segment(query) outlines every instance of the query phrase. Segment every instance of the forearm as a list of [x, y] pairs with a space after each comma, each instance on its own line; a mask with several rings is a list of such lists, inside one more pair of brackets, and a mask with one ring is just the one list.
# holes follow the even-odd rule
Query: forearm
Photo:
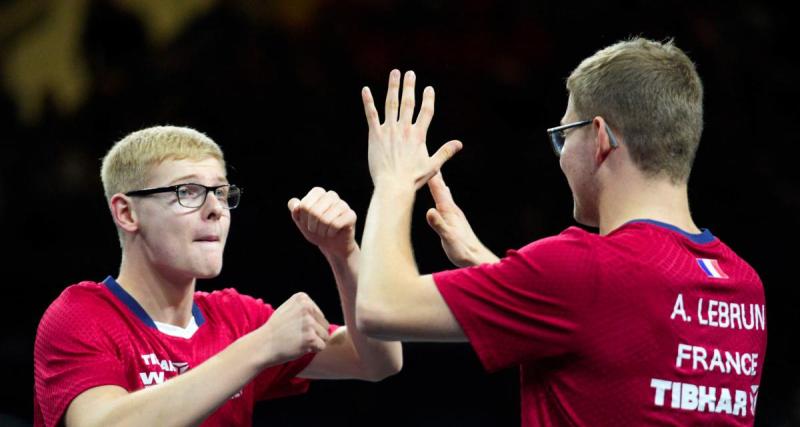
[[479, 265], [487, 263], [497, 263], [500, 259], [480, 242], [476, 240], [476, 244], [470, 248], [470, 258], [465, 265], [460, 265], [461, 267]]
[[358, 271], [360, 259], [360, 250], [357, 248], [346, 256], [339, 257], [326, 254], [326, 258], [331, 266], [337, 284], [348, 336], [356, 354], [366, 379], [380, 380], [399, 371], [402, 366], [402, 347], [400, 342], [390, 342], [373, 339], [366, 336], [356, 326], [356, 305]]
[[402, 310], [404, 306], [404, 291], [416, 279], [420, 277], [413, 255], [410, 238], [411, 217], [415, 194], [414, 189], [388, 184], [376, 186], [371, 202], [362, 239], [362, 253], [359, 272], [358, 302], [360, 314], [379, 308]]
[[262, 360], [263, 346], [259, 344], [261, 331], [257, 330], [234, 342], [224, 350], [196, 367], [161, 384], [110, 399], [98, 399], [91, 403], [72, 418], [67, 417], [67, 425], [88, 425], [95, 426], [118, 425], [149, 425], [178, 426], [195, 425], [200, 423], [231, 397], [238, 392], [264, 368], [269, 365], [268, 360]]
[[367, 216], [362, 241], [362, 253], [359, 271], [357, 302], [357, 325], [361, 331], [371, 337], [384, 339], [463, 340], [464, 334], [443, 298], [432, 276], [420, 276], [413, 255], [410, 236], [411, 216], [416, 190], [436, 176], [444, 163], [462, 147], [458, 140], [448, 141], [430, 157], [425, 143], [426, 135], [434, 110], [434, 92], [432, 87], [425, 88], [419, 114], [413, 124], [415, 75], [409, 70], [403, 80], [402, 101], [399, 96], [400, 74], [398, 70], [391, 70], [386, 100], [385, 122], [381, 124], [370, 89], [362, 88], [362, 98], [369, 127], [368, 162], [373, 183], [375, 187]]

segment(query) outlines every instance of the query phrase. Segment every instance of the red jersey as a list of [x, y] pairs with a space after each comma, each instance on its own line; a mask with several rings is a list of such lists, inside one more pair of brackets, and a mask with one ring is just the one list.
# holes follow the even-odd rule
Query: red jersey
[[[88, 388], [105, 385], [117, 385], [131, 392], [161, 383], [195, 367], [224, 349], [237, 339], [264, 324], [275, 310], [259, 299], [239, 294], [233, 289], [211, 292], [195, 292], [191, 326], [197, 326], [182, 336], [162, 332], [165, 326], [153, 321], [144, 310], [112, 277], [101, 283], [84, 282], [68, 287], [49, 307], [39, 324], [34, 349], [34, 426], [53, 426], [58, 424], [72, 400]], [[208, 417], [202, 425], [250, 425], [254, 401], [306, 392], [309, 381], [295, 376], [311, 362], [313, 353], [288, 363], [267, 368]]]
[[666, 224], [646, 220], [632, 221], [603, 237], [572, 226], [557, 236], [536, 241], [517, 251], [511, 251], [498, 263], [437, 273], [433, 276], [439, 290], [487, 371], [520, 366], [522, 421], [523, 426], [752, 425], [766, 346], [765, 300], [761, 281], [755, 271], [709, 231], [692, 235]]

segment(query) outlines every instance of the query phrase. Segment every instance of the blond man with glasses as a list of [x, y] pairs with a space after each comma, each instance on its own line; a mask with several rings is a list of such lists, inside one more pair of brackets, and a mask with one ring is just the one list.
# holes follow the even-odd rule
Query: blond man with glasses
[[306, 392], [311, 378], [350, 378], [377, 381], [398, 372], [402, 363], [401, 344], [368, 339], [355, 328], [354, 310], [359, 247], [354, 240], [356, 214], [333, 192], [314, 187], [302, 200], [294, 198], [288, 202], [292, 218], [305, 238], [320, 248], [332, 267], [342, 302], [345, 326], [330, 325], [311, 297], [299, 292], [275, 309], [264, 302], [229, 288], [209, 293], [196, 291], [196, 281], [219, 275], [233, 208], [238, 208], [243, 191], [227, 179], [225, 161], [220, 147], [204, 134], [189, 128], [163, 126], [136, 131], [115, 144], [104, 158], [101, 173], [105, 194], [121, 240], [122, 258], [119, 274], [98, 282], [86, 281], [67, 287], [45, 313], [38, 328], [34, 351], [35, 425], [99, 426], [118, 425], [158, 426], [209, 425], [251, 425], [254, 401]]

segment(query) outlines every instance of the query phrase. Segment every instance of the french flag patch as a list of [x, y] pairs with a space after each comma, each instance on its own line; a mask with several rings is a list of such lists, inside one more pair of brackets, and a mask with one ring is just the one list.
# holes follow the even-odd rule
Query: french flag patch
[[728, 277], [723, 271], [720, 267], [716, 259], [708, 259], [698, 258], [697, 262], [699, 266], [704, 272], [708, 277], [720, 279], [727, 279]]

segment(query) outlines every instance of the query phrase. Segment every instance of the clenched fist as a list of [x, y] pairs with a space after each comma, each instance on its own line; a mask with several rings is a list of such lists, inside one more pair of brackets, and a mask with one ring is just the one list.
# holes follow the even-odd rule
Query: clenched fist
[[313, 187], [303, 199], [293, 198], [289, 200], [288, 205], [293, 220], [306, 239], [319, 247], [321, 251], [327, 255], [335, 255], [346, 256], [358, 248], [355, 238], [356, 213], [333, 191], [327, 191], [319, 187]]
[[329, 324], [316, 304], [307, 294], [300, 292], [295, 294], [277, 308], [265, 324], [261, 327], [266, 337], [268, 349], [272, 354], [271, 361], [275, 364], [285, 363], [312, 352], [319, 352], [325, 349], [329, 338]]

